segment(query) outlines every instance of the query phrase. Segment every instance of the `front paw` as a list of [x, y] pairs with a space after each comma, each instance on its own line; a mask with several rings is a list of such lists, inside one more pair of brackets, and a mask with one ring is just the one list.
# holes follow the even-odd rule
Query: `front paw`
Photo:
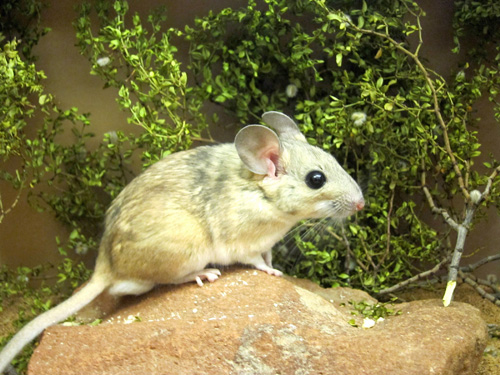
[[269, 274], [270, 275], [278, 276], [279, 277], [283, 275], [283, 273], [282, 272], [278, 270], [273, 268], [266, 265], [257, 266], [257, 269], [265, 272]]

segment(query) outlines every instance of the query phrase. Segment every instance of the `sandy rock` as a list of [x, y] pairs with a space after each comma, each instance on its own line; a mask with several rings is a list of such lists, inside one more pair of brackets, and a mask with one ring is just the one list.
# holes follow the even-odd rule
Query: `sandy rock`
[[454, 303], [448, 308], [442, 307], [439, 300], [420, 301], [397, 305], [402, 314], [389, 317], [370, 329], [356, 328], [348, 323], [352, 316], [346, 301], [333, 303], [326, 301], [334, 298], [362, 298], [373, 302], [369, 296], [341, 288], [335, 292], [337, 297], [320, 290], [325, 299], [282, 278], [274, 277], [252, 269], [226, 270], [218, 281], [199, 287], [195, 284], [160, 287], [144, 296], [126, 298], [119, 309], [100, 325], [71, 327], [55, 326], [47, 329], [29, 364], [28, 375], [63, 374], [67, 375], [120, 374], [297, 374], [375, 375], [404, 374], [474, 374], [487, 340], [486, 325], [480, 317], [478, 310], [467, 304]]
[[300, 287], [316, 294], [338, 307], [342, 307], [350, 301], [360, 302], [362, 301], [373, 305], [379, 302], [364, 291], [356, 289], [339, 287], [340, 288], [322, 288], [317, 284], [307, 279], [300, 279], [286, 275], [282, 276], [287, 280]]

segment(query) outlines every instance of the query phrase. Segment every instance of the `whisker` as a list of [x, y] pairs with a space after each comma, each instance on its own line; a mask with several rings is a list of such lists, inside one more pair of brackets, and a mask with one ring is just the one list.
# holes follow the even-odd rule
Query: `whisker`
[[288, 270], [295, 270], [297, 266], [305, 257], [302, 250], [297, 242], [297, 237], [303, 241], [307, 241], [316, 233], [315, 229], [318, 224], [315, 219], [309, 219], [304, 221], [292, 229], [285, 237], [278, 247], [282, 249], [280, 253]]
[[[346, 247], [345, 240], [341, 234], [342, 228], [346, 222], [346, 219], [340, 218], [346, 210], [345, 205], [340, 202], [332, 202], [331, 207], [331, 216], [323, 219], [310, 219], [302, 222], [291, 230], [277, 247], [278, 253], [285, 271], [291, 273], [307, 273], [309, 268], [314, 268], [316, 261], [315, 256], [307, 256], [308, 250], [306, 243], [311, 241], [314, 245], [323, 246], [326, 244], [330, 247], [340, 250], [339, 259], [334, 260], [340, 262], [340, 267], [344, 270], [350, 267], [354, 260]], [[306, 260], [312, 261], [311, 265], [305, 268], [301, 263]]]

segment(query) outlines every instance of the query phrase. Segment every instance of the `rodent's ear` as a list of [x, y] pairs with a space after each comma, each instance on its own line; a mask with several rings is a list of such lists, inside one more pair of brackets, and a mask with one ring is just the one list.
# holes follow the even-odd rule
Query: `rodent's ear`
[[280, 144], [279, 139], [275, 132], [265, 126], [259, 125], [249, 125], [240, 130], [236, 136], [234, 144], [240, 158], [249, 170], [257, 174], [263, 175], [267, 175], [275, 179], [280, 152]]
[[280, 138], [290, 138], [301, 141], [308, 142], [296, 124], [291, 118], [284, 114], [280, 112], [272, 111], [268, 111], [270, 112], [265, 112], [262, 116], [263, 121], [277, 131]]

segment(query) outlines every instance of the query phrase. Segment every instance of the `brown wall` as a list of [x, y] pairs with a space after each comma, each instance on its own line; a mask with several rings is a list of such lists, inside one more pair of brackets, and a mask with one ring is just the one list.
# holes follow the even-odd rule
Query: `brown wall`
[[[37, 65], [48, 77], [45, 83], [47, 92], [55, 94], [62, 108], [77, 107], [83, 112], [90, 112], [92, 124], [97, 130], [96, 140], [100, 140], [102, 134], [111, 130], [123, 129], [127, 126], [126, 115], [119, 110], [115, 100], [116, 94], [113, 89], [102, 90], [103, 83], [99, 78], [89, 75], [90, 65], [74, 45], [76, 41], [73, 28], [71, 24], [75, 17], [74, 6], [79, 1], [61, 1], [51, 0], [49, 9], [44, 12], [44, 24], [52, 28], [51, 32], [42, 39], [35, 52], [39, 57]], [[54, 261], [58, 257], [54, 237], [59, 234], [63, 239], [67, 234], [67, 230], [58, 223], [48, 211], [42, 214], [36, 213], [27, 203], [23, 196], [15, 210], [7, 216], [0, 226], [0, 262], [12, 266], [24, 265], [31, 266], [47, 261]], [[418, 1], [428, 14], [423, 20], [424, 36], [423, 55], [427, 57], [436, 71], [446, 76], [455, 65], [458, 58], [449, 52], [453, 44], [452, 40], [451, 23], [453, 0], [443, 0], [438, 2], [430, 0]], [[167, 6], [168, 14], [168, 21], [172, 26], [180, 28], [192, 22], [195, 15], [205, 15], [210, 8], [216, 11], [227, 6], [236, 6], [246, 4], [245, 0], [170, 0], [160, 1], [156, 0], [138, 1], [129, 1], [132, 10], [144, 14], [150, 9], [162, 4]], [[466, 245], [468, 252], [473, 252], [477, 249], [484, 249], [475, 259], [490, 253], [498, 252], [497, 245], [500, 232], [500, 219], [493, 209], [487, 221], [474, 230]], [[480, 140], [485, 146], [484, 154], [489, 150], [497, 153], [496, 157], [500, 159], [496, 146], [500, 137], [500, 127], [493, 120], [491, 105], [485, 100], [480, 102], [477, 107], [481, 118]], [[484, 267], [483, 274], [495, 273], [500, 277], [498, 262]], [[4, 199], [8, 200], [8, 196], [13, 194], [4, 185], [0, 185]], [[185, 59], [186, 51], [185, 45], [181, 52]], [[220, 135], [219, 139], [230, 138]]]

